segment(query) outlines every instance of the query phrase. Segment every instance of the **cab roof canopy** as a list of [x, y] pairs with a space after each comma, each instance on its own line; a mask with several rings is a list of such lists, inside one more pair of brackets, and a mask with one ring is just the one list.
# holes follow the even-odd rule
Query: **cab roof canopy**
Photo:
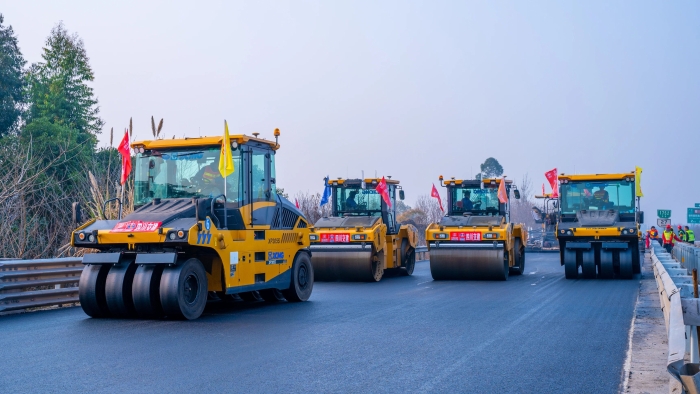
[[[339, 178], [335, 179], [328, 179], [328, 186], [352, 186], [361, 185], [363, 179], [359, 178], [355, 179], [348, 179]], [[381, 180], [381, 178], [365, 178], [364, 181], [367, 185], [374, 185], [378, 184]], [[385, 176], [385, 180], [387, 184], [391, 184], [398, 185], [400, 182], [397, 180], [390, 179]]]
[[[450, 179], [443, 179], [441, 176], [440, 179], [444, 186], [457, 186], [461, 187], [472, 186], [480, 186], [482, 181], [475, 179], [471, 180], [455, 179], [454, 177]], [[483, 182], [485, 186], [493, 185], [497, 185], [501, 183], [502, 178], [484, 178]], [[506, 185], [510, 185], [514, 182], [511, 180], [506, 180]]]
[[[188, 137], [180, 139], [163, 139], [151, 140], [135, 141], [131, 143], [131, 148], [142, 147], [145, 149], [163, 149], [184, 148], [204, 146], [220, 146], [224, 136], [217, 136], [215, 137]], [[263, 138], [252, 137], [245, 135], [230, 135], [230, 141], [235, 141], [240, 145], [250, 142], [256, 142], [269, 145], [274, 150], [279, 149], [280, 145], [274, 141], [267, 140]]]
[[568, 175], [563, 173], [558, 176], [558, 180], [581, 181], [594, 181], [601, 180], [599, 181], [612, 180], [624, 180], [627, 178], [635, 179], [635, 175], [634, 171], [629, 173], [605, 174], [586, 174]]

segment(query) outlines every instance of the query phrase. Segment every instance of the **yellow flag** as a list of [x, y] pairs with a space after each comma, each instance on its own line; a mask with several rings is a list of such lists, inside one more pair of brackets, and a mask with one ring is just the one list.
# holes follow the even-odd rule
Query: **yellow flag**
[[234, 172], [234, 164], [232, 155], [231, 144], [229, 134], [228, 126], [225, 120], [225, 129], [222, 144], [219, 163], [219, 170], [222, 176], [222, 177], [226, 177]]
[[636, 187], [635, 193], [636, 197], [643, 197], [643, 193], [641, 187], [641, 180], [642, 168], [637, 166], [635, 169], [636, 180], [635, 189]]

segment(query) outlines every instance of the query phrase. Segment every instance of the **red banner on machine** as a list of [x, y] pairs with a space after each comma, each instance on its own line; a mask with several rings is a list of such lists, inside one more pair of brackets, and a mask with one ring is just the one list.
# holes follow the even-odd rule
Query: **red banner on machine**
[[453, 241], [481, 241], [481, 233], [479, 232], [450, 232], [450, 240]]
[[555, 169], [549, 171], [545, 173], [545, 176], [549, 182], [552, 189], [552, 198], [558, 198], [558, 185], [557, 172], [557, 168], [553, 168]]
[[350, 242], [350, 235], [347, 233], [339, 234], [335, 234], [321, 233], [320, 242], [325, 243], [346, 243]]
[[127, 232], [152, 232], [157, 230], [161, 226], [162, 222], [131, 221], [117, 223], [115, 227], [110, 231], [114, 233]]

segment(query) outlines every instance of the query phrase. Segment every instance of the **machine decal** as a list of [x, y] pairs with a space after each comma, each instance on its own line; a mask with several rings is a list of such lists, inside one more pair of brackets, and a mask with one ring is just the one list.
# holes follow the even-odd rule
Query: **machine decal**
[[206, 230], [206, 231], [210, 231], [211, 227], [211, 219], [208, 217], [206, 217], [204, 222], [204, 226]]
[[284, 264], [288, 261], [284, 259], [284, 252], [268, 252], [268, 258], [267, 263], [268, 265], [273, 264]]
[[346, 243], [350, 242], [350, 237], [349, 233], [337, 234], [332, 234], [322, 233], [320, 238], [320, 242], [327, 243]]
[[479, 232], [450, 232], [450, 240], [453, 241], [460, 241], [464, 242], [469, 241], [481, 241], [481, 233]]
[[211, 233], [198, 233], [197, 244], [210, 244], [211, 241], [212, 235]]
[[238, 252], [230, 252], [230, 277], [233, 277], [236, 271], [236, 269], [238, 262]]
[[135, 221], [130, 221], [118, 223], [115, 226], [110, 232], [116, 233], [127, 232], [152, 232], [157, 230], [161, 226], [162, 222], [149, 222], [137, 220], [133, 220]]

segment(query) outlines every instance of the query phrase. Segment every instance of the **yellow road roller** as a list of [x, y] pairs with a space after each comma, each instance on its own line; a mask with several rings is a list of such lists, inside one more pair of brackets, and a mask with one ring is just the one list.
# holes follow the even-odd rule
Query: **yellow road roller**
[[558, 177], [560, 185], [559, 208], [560, 212], [556, 231], [560, 249], [560, 260], [565, 269], [565, 278], [576, 279], [580, 275], [586, 279], [600, 278], [605, 279], [617, 278], [630, 279], [637, 273], [641, 272], [640, 246], [640, 225], [643, 221], [643, 213], [640, 209], [639, 203], [641, 191], [637, 187], [638, 178], [635, 172], [612, 174], [568, 175], [562, 174]]
[[134, 211], [125, 217], [115, 220], [90, 220], [73, 231], [71, 243], [74, 247], [91, 249], [97, 253], [86, 253], [83, 259], [85, 266], [79, 282], [79, 297], [82, 308], [90, 317], [197, 318], [202, 314], [208, 298], [219, 299], [236, 294], [244, 298], [261, 297], [267, 301], [306, 301], [311, 295], [314, 279], [309, 250], [309, 223], [294, 205], [276, 193], [275, 156], [278, 149], [279, 130], [275, 130], [275, 141], [244, 135], [231, 135], [230, 140], [234, 170], [224, 178], [218, 167], [224, 137], [212, 137], [143, 141], [131, 143], [134, 154]]
[[[431, 223], [426, 230], [426, 236], [430, 257], [430, 268], [433, 279], [438, 280], [506, 280], [510, 274], [519, 275], [523, 273], [525, 264], [525, 247], [527, 239], [527, 232], [523, 224], [509, 223], [509, 197], [512, 188], [516, 199], [520, 198], [519, 192], [510, 180], [500, 179], [464, 180], [452, 178], [447, 180], [440, 176], [440, 184], [447, 189], [447, 215], [438, 223]], [[500, 202], [498, 195], [501, 182], [505, 182], [503, 194], [506, 199], [504, 204]]]
[[310, 238], [315, 280], [320, 281], [362, 281], [373, 282], [380, 281], [385, 273], [395, 273], [399, 275], [412, 275], [415, 264], [415, 249], [417, 241], [417, 232], [413, 225], [401, 225], [396, 220], [396, 193], [402, 201], [405, 195], [397, 180], [385, 179], [386, 191], [389, 205], [378, 191], [376, 186], [382, 183], [382, 179], [373, 178], [361, 179], [345, 179], [339, 178], [334, 180], [326, 179], [326, 184], [331, 190], [332, 216], [319, 219], [311, 229]]

